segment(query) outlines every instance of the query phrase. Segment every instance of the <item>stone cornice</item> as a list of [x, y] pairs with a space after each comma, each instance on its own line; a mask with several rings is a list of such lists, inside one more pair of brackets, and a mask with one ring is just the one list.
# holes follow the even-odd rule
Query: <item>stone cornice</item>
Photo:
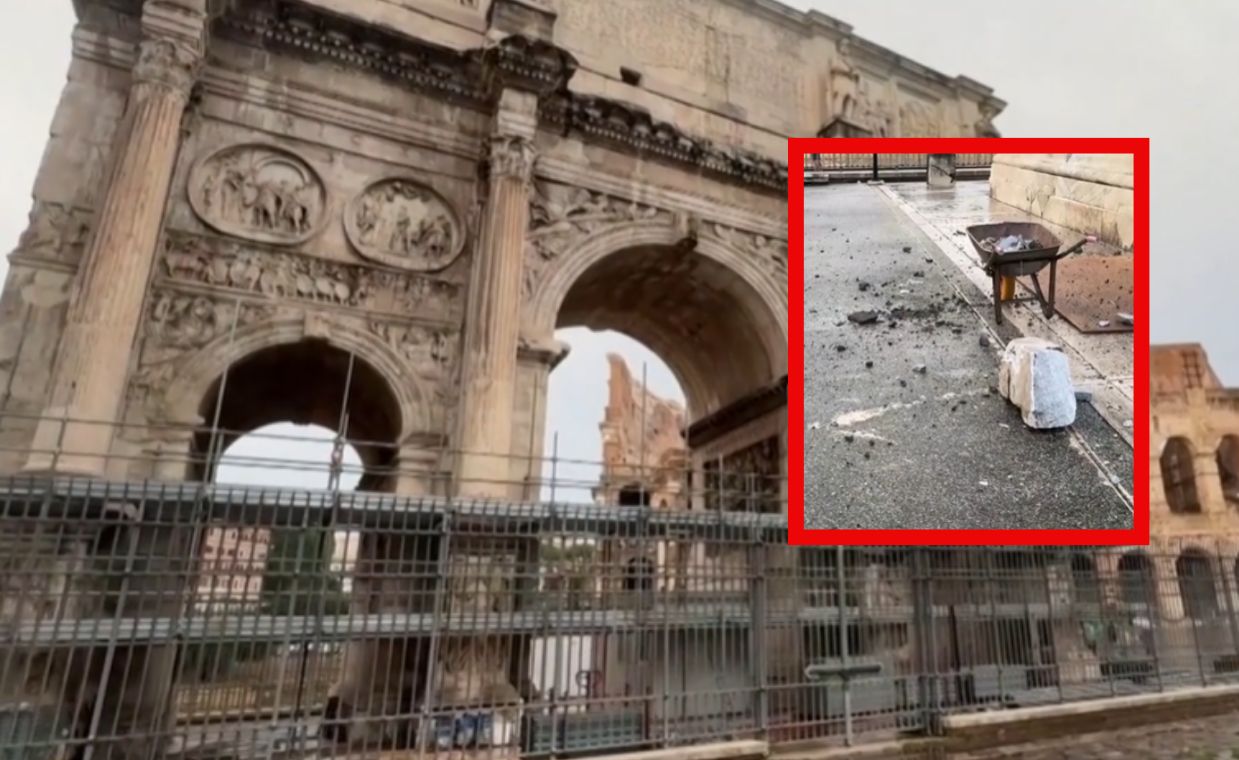
[[786, 406], [788, 377], [785, 375], [776, 382], [747, 395], [723, 408], [688, 426], [686, 433], [686, 439], [690, 448], [706, 445], [733, 430]]
[[560, 127], [565, 132], [576, 132], [637, 154], [660, 160], [688, 164], [720, 178], [783, 193], [787, 185], [787, 168], [785, 164], [745, 150], [720, 146], [708, 139], [689, 135], [672, 124], [655, 121], [648, 112], [639, 107], [598, 97], [572, 94], [549, 99], [541, 108], [541, 118], [544, 124]]
[[224, 16], [218, 23], [217, 35], [290, 54], [325, 58], [357, 69], [361, 69], [437, 95], [481, 105], [487, 100], [482, 83], [479, 56], [451, 51], [345, 19], [328, 15], [295, 3], [272, 1]]

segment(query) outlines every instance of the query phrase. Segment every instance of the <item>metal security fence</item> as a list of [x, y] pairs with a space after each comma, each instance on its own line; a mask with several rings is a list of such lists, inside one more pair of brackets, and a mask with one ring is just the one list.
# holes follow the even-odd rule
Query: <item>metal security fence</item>
[[[928, 172], [928, 154], [806, 154], [805, 159], [806, 181], [834, 181], [924, 179]], [[993, 158], [993, 154], [954, 154], [957, 177], [980, 178], [988, 177]]]
[[324, 490], [14, 477], [0, 482], [0, 750], [6, 758], [299, 757], [410, 755], [541, 757], [587, 755], [751, 737], [782, 744], [810, 739], [845, 742], [934, 730], [940, 716], [953, 712], [1062, 702], [1231, 681], [1239, 671], [1235, 547], [1194, 545], [1171, 557], [1138, 550], [788, 547], [781, 513], [554, 502], [509, 503]]

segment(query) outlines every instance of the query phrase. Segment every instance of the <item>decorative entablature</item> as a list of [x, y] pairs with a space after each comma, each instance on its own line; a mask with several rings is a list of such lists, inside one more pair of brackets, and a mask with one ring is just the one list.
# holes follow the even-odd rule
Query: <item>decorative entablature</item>
[[298, 3], [281, 0], [247, 3], [219, 19], [216, 36], [296, 55], [323, 58], [380, 75], [440, 97], [462, 100], [479, 107], [485, 107], [487, 96], [481, 66], [481, 56], [476, 52], [457, 52], [332, 15]]
[[496, 82], [522, 87], [544, 95], [540, 119], [561, 132], [572, 132], [662, 160], [690, 165], [729, 181], [752, 185], [782, 193], [786, 190], [787, 165], [745, 150], [719, 145], [708, 139], [692, 136], [671, 124], [655, 121], [645, 109], [618, 101], [570, 93], [566, 86], [577, 64], [568, 53], [548, 43], [513, 35], [481, 49], [457, 52], [330, 15], [294, 2], [271, 1], [248, 4], [229, 13], [218, 21], [216, 36], [295, 55], [319, 57], [371, 72], [435, 96], [461, 101], [479, 110], [489, 110]]

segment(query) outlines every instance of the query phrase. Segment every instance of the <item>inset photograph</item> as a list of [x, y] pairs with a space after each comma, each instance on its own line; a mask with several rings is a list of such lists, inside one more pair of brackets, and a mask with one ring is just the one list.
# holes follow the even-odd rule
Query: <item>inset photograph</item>
[[806, 530], [940, 529], [945, 530], [1131, 529], [1133, 525], [1133, 337], [1137, 329], [1133, 154], [838, 154], [806, 156], [804, 199], [804, 518]]

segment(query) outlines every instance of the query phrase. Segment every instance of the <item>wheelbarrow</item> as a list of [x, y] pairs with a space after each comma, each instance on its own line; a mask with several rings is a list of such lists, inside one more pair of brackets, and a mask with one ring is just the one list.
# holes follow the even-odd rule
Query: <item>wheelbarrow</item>
[[[1039, 301], [1045, 318], [1052, 318], [1054, 311], [1056, 270], [1058, 261], [1079, 250], [1094, 237], [1087, 236], [1068, 248], [1060, 250], [1062, 244], [1053, 233], [1039, 224], [1031, 222], [999, 222], [966, 227], [966, 232], [978, 255], [985, 271], [992, 279], [996, 323], [1002, 324], [1002, 285], [1004, 280], [1027, 276], [1031, 278], [1035, 295], [1008, 299], [1016, 302]], [[993, 242], [1008, 236], [1018, 236], [1032, 241], [1032, 246], [1024, 250], [998, 251]], [[1048, 295], [1043, 291], [1037, 274], [1049, 265]]]

